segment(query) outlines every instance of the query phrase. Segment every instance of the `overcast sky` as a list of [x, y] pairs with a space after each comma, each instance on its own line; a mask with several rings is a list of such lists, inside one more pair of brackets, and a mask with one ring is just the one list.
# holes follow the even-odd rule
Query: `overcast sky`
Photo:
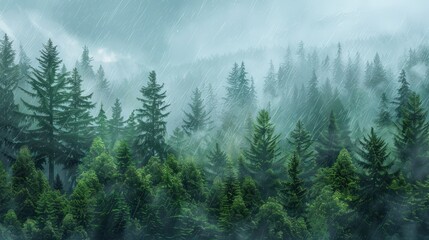
[[197, 59], [254, 47], [288, 46], [302, 40], [308, 45], [327, 46], [340, 41], [363, 40], [381, 36], [393, 37], [398, 36], [416, 41], [424, 42], [429, 31], [428, 11], [429, 1], [419, 0], [410, 1], [380, 0], [375, 1], [363, 0], [346, 1], [342, 0], [312, 1], [258, 1], [244, 0], [240, 1], [202, 0], [198, 1], [188, 0], [154, 0], [150, 1], [142, 0], [15, 0], [0, 0], [0, 31], [5, 32], [13, 38], [16, 45], [21, 44], [31, 57], [35, 57], [43, 44], [50, 38], [58, 45], [67, 65], [73, 65], [81, 53], [83, 45], [88, 45], [96, 65], [100, 63], [130, 72], [136, 72], [142, 65], [153, 69], [162, 64], [176, 64], [193, 61]]

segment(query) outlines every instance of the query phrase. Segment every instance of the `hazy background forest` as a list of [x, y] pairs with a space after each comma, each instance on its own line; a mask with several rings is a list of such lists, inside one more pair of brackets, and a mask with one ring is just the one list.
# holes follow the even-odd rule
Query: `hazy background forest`
[[429, 239], [429, 126], [427, 116], [429, 108], [429, 26], [425, 18], [429, 4], [425, 1], [326, 1], [322, 4], [317, 1], [294, 2], [289, 1], [27, 1], [0, 0], [0, 235], [0, 239], [397, 239]]

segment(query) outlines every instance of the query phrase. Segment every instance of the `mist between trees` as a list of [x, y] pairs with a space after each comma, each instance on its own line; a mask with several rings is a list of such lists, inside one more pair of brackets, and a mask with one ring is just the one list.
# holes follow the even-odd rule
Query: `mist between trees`
[[[49, 39], [40, 51], [40, 56], [33, 62], [20, 47], [18, 54], [6, 34], [0, 44], [0, 195], [0, 239], [426, 239], [429, 235], [429, 126], [427, 119], [429, 84], [429, 48], [422, 46], [407, 52], [398, 70], [385, 65], [379, 54], [365, 61], [358, 53], [344, 57], [342, 45], [338, 43], [335, 54], [321, 56], [319, 50], [307, 51], [302, 41], [295, 49], [287, 48], [280, 64], [259, 63], [267, 68], [262, 89], [258, 87], [245, 62], [230, 62], [227, 78], [193, 87], [190, 95], [174, 92], [182, 98], [169, 98], [168, 85], [153, 71], [137, 79], [112, 86], [101, 65], [93, 68], [89, 50], [86, 46], [79, 61], [70, 69], [62, 63], [57, 46]], [[207, 60], [199, 65], [201, 69], [221, 61], [221, 57]], [[186, 95], [188, 105], [183, 109], [172, 107]], [[182, 83], [189, 87], [197, 75], [186, 75]], [[169, 118], [173, 112], [182, 119]], [[123, 107], [128, 109], [130, 114], [123, 114]], [[142, 87], [134, 92], [136, 86]]]

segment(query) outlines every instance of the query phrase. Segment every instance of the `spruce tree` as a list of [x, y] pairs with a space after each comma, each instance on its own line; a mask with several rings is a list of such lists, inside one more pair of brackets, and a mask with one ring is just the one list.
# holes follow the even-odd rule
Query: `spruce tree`
[[12, 194], [12, 190], [9, 177], [7, 173], [4, 168], [3, 164], [0, 161], [0, 216], [4, 216], [4, 215], [10, 208], [11, 198]]
[[249, 139], [250, 143], [250, 148], [244, 153], [249, 163], [254, 178], [257, 182], [262, 194], [263, 199], [267, 199], [274, 191], [274, 181], [277, 161], [280, 154], [278, 144], [279, 135], [276, 135], [273, 123], [271, 121], [268, 111], [264, 110], [261, 110], [258, 115], [254, 129], [252, 139]]
[[362, 219], [362, 223], [360, 231], [361, 236], [367, 238], [370, 236], [383, 238], [381, 231], [383, 230], [382, 225], [389, 210], [388, 200], [391, 190], [390, 186], [396, 177], [396, 173], [392, 171], [392, 167], [393, 163], [388, 160], [389, 155], [385, 141], [376, 134], [372, 127], [369, 135], [364, 137], [360, 142], [361, 147], [359, 151], [360, 159], [358, 159], [358, 163], [364, 171], [361, 180], [361, 190], [359, 194], [359, 203], [357, 207]]
[[0, 42], [0, 160], [7, 165], [14, 161], [20, 137], [22, 140], [22, 134], [20, 134], [21, 130], [19, 125], [21, 121], [21, 117], [18, 113], [18, 106], [14, 101], [14, 91], [18, 85], [20, 78], [18, 65], [15, 64], [15, 52], [12, 48], [12, 41], [10, 41], [8, 36], [5, 33], [4, 37]]
[[108, 126], [107, 117], [105, 112], [103, 108], [103, 103], [102, 105], [101, 103], [99, 112], [96, 118], [95, 119], [95, 130], [96, 136], [100, 137], [103, 141], [107, 145], [110, 139], [108, 135]]
[[198, 88], [196, 88], [191, 99], [191, 103], [189, 104], [190, 110], [190, 112], [185, 112], [185, 119], [183, 120], [184, 124], [183, 126], [182, 126], [185, 132], [189, 135], [196, 132], [201, 131], [206, 129], [209, 119], [208, 113], [206, 112], [203, 100], [201, 97], [201, 93]]
[[125, 174], [128, 169], [131, 165], [132, 161], [131, 157], [131, 153], [127, 143], [124, 141], [120, 141], [118, 146], [116, 150], [116, 157], [118, 168], [119, 173], [123, 175]]
[[54, 170], [55, 164], [63, 155], [64, 146], [60, 140], [61, 128], [60, 122], [62, 118], [61, 113], [66, 106], [69, 95], [66, 88], [67, 82], [66, 76], [59, 73], [61, 61], [58, 56], [57, 46], [54, 46], [50, 38], [47, 43], [41, 51], [41, 56], [38, 60], [39, 64], [39, 69], [32, 68], [32, 75], [30, 78], [30, 85], [33, 91], [24, 91], [28, 94], [35, 100], [31, 102], [23, 101], [24, 105], [28, 108], [31, 113], [29, 116], [33, 118], [36, 122], [36, 127], [29, 130], [31, 147], [36, 152], [36, 166], [40, 168], [46, 160], [48, 163], [48, 181], [52, 185], [55, 177]]
[[427, 121], [427, 112], [422, 107], [422, 103], [418, 94], [412, 92], [407, 103], [402, 110], [402, 118], [397, 127], [397, 134], [395, 134], [395, 145], [399, 159], [401, 160], [404, 165], [407, 177], [412, 181], [422, 181], [428, 175], [429, 147], [429, 124]]
[[76, 68], [74, 68], [71, 77], [68, 78], [70, 90], [68, 94], [68, 102], [63, 110], [60, 114], [61, 118], [60, 123], [63, 127], [61, 135], [61, 139], [65, 145], [66, 156], [62, 161], [65, 168], [69, 171], [70, 177], [75, 178], [77, 173], [77, 168], [84, 157], [89, 148], [90, 147], [93, 135], [91, 129], [91, 125], [93, 121], [90, 111], [96, 105], [91, 102], [92, 94], [84, 95], [84, 91], [82, 88], [82, 80]]
[[94, 204], [95, 204], [93, 196], [91, 196], [91, 190], [86, 184], [82, 183], [78, 183], [77, 187], [73, 191], [70, 197], [70, 212], [72, 213], [75, 220], [78, 226], [82, 227], [83, 229], [88, 230], [93, 227], [93, 221], [95, 208]]
[[411, 91], [409, 87], [409, 84], [406, 78], [406, 74], [404, 70], [401, 70], [401, 71], [398, 82], [400, 83], [400, 88], [396, 91], [398, 92], [398, 96], [396, 97], [394, 102], [397, 107], [395, 108], [396, 118], [399, 123], [402, 120], [404, 108], [407, 106], [409, 97], [410, 97], [411, 93]]
[[280, 193], [280, 197], [283, 204], [285, 208], [293, 217], [300, 217], [304, 213], [305, 205], [305, 198], [306, 190], [304, 187], [304, 182], [301, 177], [302, 170], [300, 164], [300, 160], [296, 152], [294, 152], [288, 165], [288, 181], [284, 182]]
[[208, 163], [206, 166], [206, 172], [208, 175], [209, 180], [213, 181], [218, 175], [221, 179], [223, 177], [224, 169], [226, 168], [227, 160], [227, 156], [225, 152], [221, 150], [218, 143], [216, 143], [215, 149], [209, 153], [208, 158]]
[[111, 135], [110, 139], [111, 143], [111, 147], [113, 147], [116, 142], [117, 141], [123, 138], [124, 130], [124, 124], [125, 122], [123, 116], [121, 116], [122, 112], [122, 109], [121, 104], [118, 98], [116, 98], [114, 105], [112, 108], [112, 117], [108, 122], [109, 130]]
[[334, 164], [330, 170], [330, 174], [329, 178], [331, 187], [334, 192], [337, 191], [341, 193], [345, 199], [350, 200], [355, 200], [356, 195], [359, 188], [359, 179], [356, 168], [353, 164], [352, 159], [348, 151], [344, 147], [340, 152]]
[[389, 103], [387, 98], [386, 93], [382, 93], [381, 98], [379, 110], [377, 117], [375, 121], [378, 127], [382, 128], [383, 127], [388, 127], [392, 125], [392, 121], [389, 109], [388, 103]]
[[386, 83], [387, 79], [386, 77], [386, 73], [382, 64], [379, 56], [377, 52], [371, 65], [367, 64], [366, 77], [366, 81], [365, 83], [367, 87], [371, 89], [375, 89], [377, 87], [381, 84]]
[[95, 76], [96, 82], [96, 88], [98, 92], [102, 94], [106, 94], [109, 92], [110, 88], [110, 84], [107, 79], [106, 79], [104, 70], [102, 66], [100, 65]]
[[344, 74], [344, 68], [342, 60], [342, 48], [340, 43], [338, 43], [337, 54], [336, 58], [334, 59], [333, 72], [333, 79], [335, 83], [339, 84], [343, 84]]
[[146, 161], [153, 156], [158, 156], [161, 158], [165, 158], [165, 151], [166, 147], [165, 145], [166, 123], [165, 119], [169, 114], [166, 108], [170, 105], [165, 103], [166, 93], [163, 89], [164, 85], [157, 82], [155, 70], [149, 73], [149, 80], [147, 86], [143, 86], [141, 90], [142, 97], [137, 99], [142, 103], [142, 108], [136, 109], [137, 113], [136, 117], [138, 122], [137, 129], [137, 137], [135, 143], [138, 152]]
[[272, 60], [270, 62], [270, 66], [267, 74], [265, 77], [264, 88], [264, 92], [267, 96], [267, 97], [271, 98], [276, 96], [277, 87], [276, 86], [276, 75], [274, 70], [274, 66]]
[[18, 84], [22, 87], [25, 86], [28, 79], [29, 74], [30, 76], [31, 65], [31, 61], [30, 59], [25, 52], [22, 46], [23, 45], [20, 45], [19, 52], [19, 61], [18, 65], [20, 78], [20, 83], [22, 84]]
[[124, 140], [126, 140], [129, 146], [132, 146], [136, 137], [136, 129], [137, 123], [135, 115], [135, 111], [133, 110], [126, 121], [126, 123], [124, 131]]
[[233, 67], [231, 71], [228, 76], [227, 81], [225, 104], [226, 105], [228, 109], [233, 109], [236, 103], [238, 95], [237, 94], [239, 90], [238, 89], [238, 83], [239, 67], [237, 63], [234, 63]]
[[323, 105], [321, 97], [321, 93], [319, 92], [318, 85], [318, 80], [315, 71], [313, 71], [312, 76], [309, 82], [307, 93], [307, 97], [305, 101], [305, 110], [304, 114], [305, 114], [304, 122], [310, 132], [312, 132], [315, 138], [319, 136], [322, 126], [322, 122], [318, 120], [322, 118], [320, 111]]
[[320, 136], [318, 144], [316, 147], [317, 157], [317, 163], [319, 167], [331, 167], [335, 161], [336, 158], [342, 147], [341, 145], [338, 127], [337, 128], [336, 118], [332, 110], [331, 111], [327, 128], [324, 133]]
[[309, 132], [305, 129], [304, 125], [300, 119], [296, 124], [295, 129], [291, 132], [288, 140], [292, 147], [292, 151], [295, 152], [298, 158], [301, 159], [304, 173], [308, 177], [314, 173], [314, 158], [313, 141]]
[[84, 45], [83, 50], [79, 64], [79, 66], [76, 66], [79, 68], [79, 72], [85, 77], [83, 78], [88, 78], [93, 79], [94, 77], [94, 72], [91, 63], [93, 60], [93, 58], [89, 56], [89, 50], [87, 46], [85, 46]]

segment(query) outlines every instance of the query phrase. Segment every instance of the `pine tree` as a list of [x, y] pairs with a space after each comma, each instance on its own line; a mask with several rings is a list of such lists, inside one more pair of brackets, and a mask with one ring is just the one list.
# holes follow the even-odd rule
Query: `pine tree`
[[237, 94], [239, 90], [238, 87], [239, 65], [235, 62], [231, 71], [228, 76], [227, 80], [226, 95], [225, 101], [225, 105], [230, 109], [234, 108], [235, 104], [236, 104], [238, 95]]
[[82, 80], [76, 68], [74, 68], [71, 77], [68, 78], [70, 90], [68, 94], [68, 101], [63, 111], [59, 113], [61, 117], [59, 122], [63, 127], [60, 138], [64, 142], [65, 146], [66, 156], [62, 162], [64, 166], [69, 172], [70, 177], [73, 177], [73, 183], [77, 173], [77, 168], [83, 159], [91, 144], [93, 134], [91, 130], [91, 125], [93, 121], [90, 111], [96, 105], [91, 102], [92, 94], [84, 95], [84, 90], [82, 90]]
[[108, 143], [110, 139], [108, 136], [108, 126], [107, 117], [105, 112], [103, 108], [103, 103], [102, 105], [101, 103], [99, 112], [95, 120], [95, 128], [96, 136], [100, 137], [103, 141], [104, 143]]
[[331, 187], [334, 192], [337, 191], [343, 195], [345, 199], [350, 200], [354, 200], [358, 190], [359, 184], [359, 178], [357, 174], [357, 170], [353, 164], [352, 159], [348, 151], [344, 147], [340, 152], [336, 161], [330, 170], [330, 174], [329, 178]]
[[338, 127], [337, 128], [336, 118], [332, 110], [331, 111], [327, 128], [324, 133], [320, 136], [318, 145], [316, 146], [317, 158], [317, 163], [319, 167], [331, 167], [335, 161], [336, 158], [342, 147], [341, 145]]
[[360, 202], [359, 200], [358, 210], [361, 215], [362, 220], [361, 231], [360, 233], [362, 237], [367, 238], [370, 236], [380, 238], [384, 238], [380, 234], [383, 229], [381, 226], [385, 220], [386, 215], [389, 210], [389, 206], [386, 202], [388, 198], [390, 190], [390, 186], [396, 177], [396, 173], [392, 172], [392, 162], [388, 161], [389, 155], [387, 152], [387, 145], [383, 139], [377, 136], [373, 128], [371, 128], [370, 134], [362, 139], [360, 142], [361, 146], [359, 153], [360, 157], [358, 163], [364, 171], [362, 178], [361, 176], [362, 182], [361, 190], [359, 194]]
[[190, 112], [185, 112], [185, 119], [183, 120], [184, 124], [183, 126], [182, 126], [185, 132], [189, 135], [196, 132], [201, 131], [206, 129], [209, 119], [208, 113], [206, 112], [203, 100], [201, 97], [201, 93], [198, 88], [196, 88], [191, 99], [191, 103], [189, 104], [190, 110]]
[[277, 81], [278, 81], [277, 85], [278, 89], [283, 96], [286, 93], [285, 88], [288, 84], [292, 80], [294, 72], [294, 65], [292, 57], [292, 53], [290, 47], [288, 47], [284, 59], [283, 63], [280, 65], [277, 74]]
[[296, 125], [294, 129], [290, 134], [288, 141], [292, 146], [292, 151], [296, 153], [298, 158], [301, 160], [303, 171], [302, 175], [306, 178], [311, 178], [315, 173], [315, 166], [316, 168], [315, 159], [315, 153], [313, 147], [313, 141], [309, 132], [305, 128], [301, 120], [299, 120]]
[[24, 105], [33, 113], [30, 116], [37, 122], [36, 128], [28, 130], [31, 135], [31, 148], [37, 153], [36, 162], [36, 166], [40, 168], [46, 160], [48, 163], [48, 179], [51, 186], [55, 178], [54, 169], [55, 164], [63, 155], [63, 149], [64, 147], [60, 141], [61, 127], [60, 122], [62, 118], [61, 113], [66, 106], [67, 102], [68, 94], [66, 90], [67, 80], [65, 76], [59, 73], [61, 61], [58, 56], [57, 46], [54, 46], [50, 38], [47, 43], [41, 51], [41, 57], [37, 59], [40, 65], [38, 69], [32, 68], [33, 73], [30, 79], [30, 84], [33, 92], [25, 91], [29, 95], [34, 98], [34, 102], [28, 102], [23, 100]]
[[118, 146], [116, 150], [116, 157], [118, 168], [119, 173], [123, 175], [125, 174], [128, 169], [131, 165], [132, 162], [130, 150], [126, 142], [124, 141], [120, 141]]
[[87, 46], [84, 46], [80, 61], [78, 66], [79, 70], [79, 72], [85, 77], [83, 78], [88, 78], [93, 79], [94, 77], [94, 72], [91, 63], [93, 60], [93, 58], [89, 56], [89, 50]]
[[138, 123], [137, 130], [138, 135], [135, 142], [137, 150], [144, 158], [146, 162], [151, 156], [158, 156], [165, 159], [165, 145], [166, 123], [165, 118], [170, 114], [166, 110], [169, 105], [165, 103], [166, 93], [163, 89], [164, 84], [159, 84], [156, 79], [156, 74], [153, 70], [149, 75], [149, 80], [147, 86], [143, 86], [141, 90], [142, 98], [137, 99], [142, 103], [142, 107], [136, 110], [138, 115], [136, 115]]
[[252, 139], [249, 139], [250, 143], [250, 148], [244, 153], [248, 161], [249, 161], [250, 167], [254, 175], [254, 179], [258, 182], [258, 186], [261, 190], [263, 199], [267, 199], [274, 191], [274, 180], [277, 161], [280, 154], [278, 144], [279, 135], [276, 135], [273, 123], [271, 121], [268, 111], [264, 110], [261, 110], [258, 115], [254, 129]]
[[126, 122], [126, 125], [124, 131], [124, 138], [127, 142], [129, 146], [132, 146], [136, 137], [136, 131], [137, 123], [134, 111], [134, 109], [129, 116]]
[[10, 180], [7, 173], [4, 168], [3, 164], [0, 161], [0, 216], [4, 216], [4, 215], [10, 208], [11, 199], [12, 191], [11, 187]]
[[96, 86], [97, 92], [99, 92], [102, 94], [106, 94], [109, 92], [110, 88], [110, 84], [107, 79], [106, 79], [104, 70], [102, 66], [100, 65], [95, 76], [96, 82]]
[[387, 80], [385, 71], [380, 59], [380, 58], [377, 52], [371, 65], [367, 64], [367, 68], [366, 73], [367, 74], [366, 81], [365, 83], [368, 88], [373, 89], [377, 87], [381, 84], [386, 83]]
[[70, 212], [72, 213], [77, 225], [81, 227], [86, 230], [91, 229], [93, 225], [92, 223], [94, 216], [95, 204], [93, 196], [91, 196], [91, 190], [86, 184], [78, 182], [77, 187], [73, 191], [70, 198]]
[[22, 147], [19, 152], [17, 159], [12, 167], [12, 187], [15, 205], [16, 206], [15, 210], [18, 217], [22, 221], [30, 217], [30, 218], [34, 216], [35, 212], [34, 212], [36, 204], [40, 196], [48, 187], [45, 179], [42, 172], [37, 170], [31, 157], [31, 153], [27, 147]]
[[223, 178], [223, 172], [226, 167], [227, 161], [227, 156], [225, 152], [221, 150], [218, 143], [216, 143], [215, 149], [209, 153], [208, 158], [208, 163], [206, 166], [206, 173], [208, 174], [208, 178], [211, 182], [212, 181], [217, 177]]
[[396, 116], [397, 121], [401, 121], [403, 116], [403, 112], [408, 103], [408, 100], [411, 94], [411, 91], [409, 87], [409, 84], [406, 78], [406, 74], [404, 70], [401, 70], [401, 71], [398, 82], [400, 83], [400, 87], [397, 92], [398, 92], [398, 96], [395, 98], [395, 102], [394, 102], [397, 107], [395, 108]]
[[30, 59], [25, 52], [22, 46], [23, 45], [20, 45], [19, 52], [19, 61], [18, 65], [20, 78], [20, 83], [22, 84], [18, 84], [23, 88], [28, 79], [29, 74], [30, 76], [31, 65], [31, 61]]
[[112, 108], [112, 117], [108, 122], [109, 129], [111, 136], [110, 140], [111, 142], [111, 147], [113, 147], [116, 142], [117, 141], [123, 138], [124, 126], [125, 121], [124, 120], [123, 116], [121, 116], [122, 112], [122, 109], [121, 104], [118, 98], [115, 101], [114, 105]]
[[304, 187], [304, 181], [302, 180], [300, 175], [302, 171], [300, 164], [300, 160], [296, 152], [294, 152], [288, 165], [288, 169], [289, 179], [284, 183], [280, 193], [280, 197], [285, 208], [293, 217], [299, 217], [303, 214], [305, 206], [305, 198], [306, 190]]
[[382, 93], [381, 98], [379, 110], [379, 112], [375, 121], [378, 127], [382, 128], [383, 127], [388, 127], [392, 125], [392, 121], [389, 109], [387, 95], [386, 97], [386, 93]]
[[406, 173], [410, 180], [415, 181], [422, 181], [427, 176], [428, 172], [427, 168], [429, 159], [429, 124], [427, 121], [427, 112], [422, 107], [422, 103], [418, 94], [412, 92], [406, 105], [402, 109], [402, 119], [397, 126], [397, 134], [395, 134], [395, 145], [399, 159], [401, 160], [405, 167]]
[[274, 66], [272, 60], [270, 62], [270, 66], [267, 74], [265, 78], [264, 87], [264, 93], [270, 98], [272, 98], [276, 96], [276, 90], [277, 92], [276, 83], [276, 75], [274, 71]]
[[313, 71], [312, 78], [310, 79], [307, 93], [307, 97], [305, 101], [305, 115], [304, 122], [307, 127], [313, 135], [317, 138], [320, 133], [322, 126], [322, 122], [315, 119], [322, 119], [320, 111], [323, 105], [320, 93], [318, 87], [318, 80], [315, 71]]
[[5, 34], [3, 39], [0, 42], [0, 158], [6, 165], [7, 161], [10, 163], [14, 161], [20, 137], [22, 139], [20, 132], [21, 132], [19, 124], [21, 120], [21, 116], [17, 113], [18, 109], [18, 105], [14, 101], [14, 91], [18, 85], [20, 78], [18, 66], [14, 63], [15, 59], [15, 52], [12, 48], [12, 41], [10, 41], [8, 36]]
[[343, 84], [344, 74], [344, 68], [342, 60], [342, 48], [340, 43], [338, 43], [337, 55], [335, 59], [334, 58], [333, 75], [333, 79], [335, 83], [339, 84]]

